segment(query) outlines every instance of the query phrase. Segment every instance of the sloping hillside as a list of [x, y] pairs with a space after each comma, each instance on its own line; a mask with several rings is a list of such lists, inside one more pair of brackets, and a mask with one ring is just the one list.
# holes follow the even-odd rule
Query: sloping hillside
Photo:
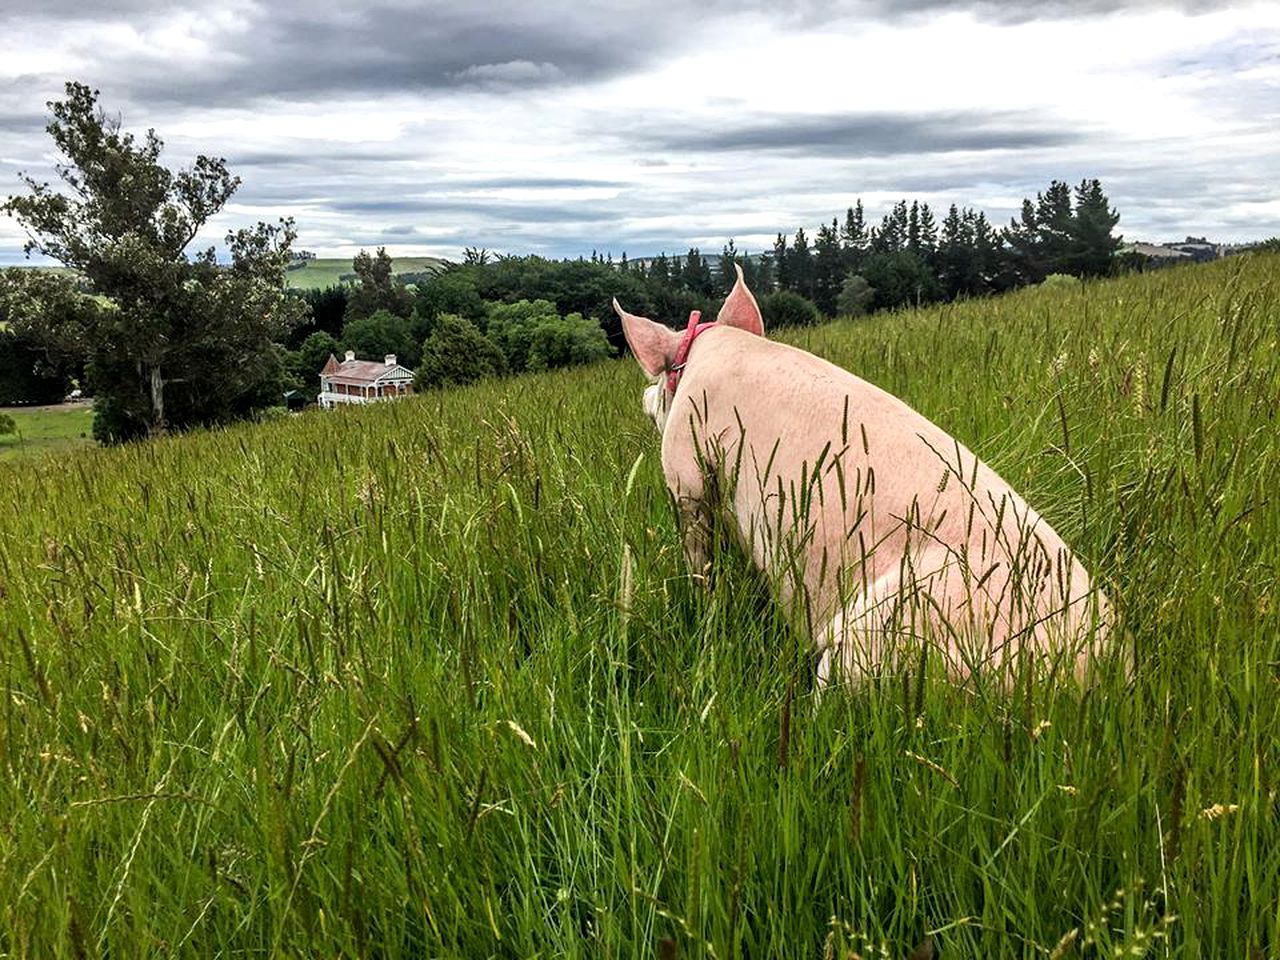
[[1080, 551], [1118, 603], [1138, 669], [1131, 684], [1111, 671], [1089, 693], [1039, 684], [958, 688], [916, 664], [848, 695], [811, 696], [812, 659], [735, 552], [723, 552], [709, 593], [685, 578], [655, 435], [640, 408], [641, 375], [630, 360], [485, 384], [373, 408], [346, 410], [0, 467], [0, 662], [5, 678], [0, 790], [0, 952], [17, 956], [150, 952], [380, 956], [902, 956], [929, 934], [947, 957], [1272, 955], [1280, 943], [1280, 696], [1280, 442], [1279, 257], [1244, 259], [832, 325], [789, 337], [903, 396], [995, 464]]
[[[354, 278], [351, 258], [315, 258], [287, 271], [286, 282], [291, 289], [319, 289], [342, 282], [344, 277]], [[432, 257], [397, 257], [393, 259], [392, 271], [394, 275], [440, 270], [447, 261]]]

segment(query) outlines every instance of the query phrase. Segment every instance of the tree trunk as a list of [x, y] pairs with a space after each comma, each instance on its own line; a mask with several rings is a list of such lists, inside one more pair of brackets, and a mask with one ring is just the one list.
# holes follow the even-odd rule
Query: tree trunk
[[152, 411], [152, 420], [149, 432], [154, 435], [164, 435], [167, 431], [167, 425], [164, 414], [164, 400], [163, 396], [164, 386], [160, 368], [153, 365], [150, 369], [150, 388]]

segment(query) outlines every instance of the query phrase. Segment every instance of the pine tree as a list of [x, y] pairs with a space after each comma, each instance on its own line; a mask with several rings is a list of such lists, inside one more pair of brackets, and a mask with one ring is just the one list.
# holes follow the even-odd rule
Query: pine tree
[[868, 239], [863, 207], [861, 199], [857, 199], [856, 206], [848, 208], [840, 237], [846, 274], [857, 272], [867, 249]]
[[1001, 248], [998, 236], [986, 218], [984, 212], [979, 212], [973, 226], [974, 272], [979, 285], [974, 292], [984, 294], [997, 290], [1001, 269]]
[[866, 245], [867, 235], [863, 205], [859, 197], [854, 207], [848, 208], [841, 232], [841, 244], [846, 249], [864, 250]]
[[777, 287], [781, 290], [793, 290], [793, 283], [789, 261], [789, 252], [786, 237], [779, 231], [774, 243], [773, 254], [773, 261]]
[[793, 289], [812, 301], [814, 286], [814, 266], [812, 252], [803, 227], [798, 229], [790, 249], [787, 253], [787, 267]]
[[665, 288], [671, 286], [671, 268], [664, 251], [650, 265], [648, 276], [658, 287]]
[[1043, 194], [1037, 194], [1036, 215], [1040, 253], [1045, 273], [1071, 272], [1074, 227], [1071, 191], [1065, 182], [1054, 180]]
[[734, 268], [739, 262], [739, 257], [734, 240], [730, 238], [723, 248], [720, 261], [719, 281], [723, 292], [727, 293], [736, 280], [736, 272]]
[[813, 300], [821, 312], [828, 316], [834, 316], [836, 312], [836, 302], [840, 292], [842, 282], [846, 274], [839, 237], [838, 221], [834, 217], [829, 225], [824, 225], [819, 228], [815, 243]]
[[742, 262], [744, 274], [744, 279], [750, 289], [760, 295], [766, 295], [775, 289], [774, 266], [772, 258], [766, 254], [762, 254], [758, 257], [754, 258], [744, 254]]
[[714, 284], [709, 265], [700, 254], [699, 248], [694, 247], [689, 250], [680, 271], [680, 281], [683, 286], [700, 296], [711, 296], [714, 292]]
[[921, 204], [919, 212], [918, 239], [919, 250], [926, 260], [931, 260], [936, 251], [938, 232], [935, 218], [927, 202]]
[[939, 254], [939, 264], [938, 273], [944, 296], [948, 299], [953, 299], [965, 293], [965, 284], [970, 268], [970, 253], [969, 244], [965, 234], [965, 222], [957, 206], [953, 203], [950, 207], [942, 226]]
[[905, 249], [907, 243], [909, 227], [909, 211], [905, 200], [896, 203], [891, 212], [883, 217], [878, 230], [873, 231], [871, 245], [872, 251], [880, 253], [888, 253], [899, 252]]
[[1121, 243], [1121, 237], [1111, 235], [1120, 218], [1118, 212], [1111, 207], [1098, 179], [1084, 179], [1075, 190], [1075, 210], [1072, 233], [1071, 272], [1079, 276], [1093, 277], [1106, 275], [1111, 271], [1113, 258]]
[[1006, 285], [1010, 286], [1041, 282], [1047, 274], [1042, 253], [1040, 227], [1035, 205], [1028, 199], [1024, 198], [1019, 219], [1013, 219], [1003, 233], [1003, 237], [1009, 248], [1009, 276]]

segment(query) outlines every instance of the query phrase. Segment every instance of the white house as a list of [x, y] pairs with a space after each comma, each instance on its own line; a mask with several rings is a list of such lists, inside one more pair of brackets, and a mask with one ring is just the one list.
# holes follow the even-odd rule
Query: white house
[[362, 404], [411, 394], [414, 372], [398, 364], [395, 354], [387, 354], [383, 362], [357, 360], [353, 351], [346, 351], [345, 358], [341, 363], [332, 353], [321, 373], [321, 388], [317, 399], [321, 407], [328, 409], [340, 404]]

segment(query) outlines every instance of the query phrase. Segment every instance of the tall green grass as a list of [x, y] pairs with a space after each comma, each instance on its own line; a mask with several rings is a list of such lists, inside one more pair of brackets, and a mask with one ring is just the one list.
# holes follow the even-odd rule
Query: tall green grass
[[1243, 260], [826, 326], [790, 338], [899, 394], [990, 460], [1081, 553], [1118, 605], [1138, 666], [1132, 683], [1113, 676], [1085, 693], [1035, 683], [1010, 692], [901, 671], [848, 694], [812, 696], [812, 660], [755, 575], [729, 550], [710, 592], [689, 583], [632, 361], [486, 384], [406, 401], [0, 467], [0, 891], [0, 954], [7, 956], [902, 956], [928, 935], [951, 957], [1256, 957], [1280, 952], [1280, 588], [1280, 258]]

